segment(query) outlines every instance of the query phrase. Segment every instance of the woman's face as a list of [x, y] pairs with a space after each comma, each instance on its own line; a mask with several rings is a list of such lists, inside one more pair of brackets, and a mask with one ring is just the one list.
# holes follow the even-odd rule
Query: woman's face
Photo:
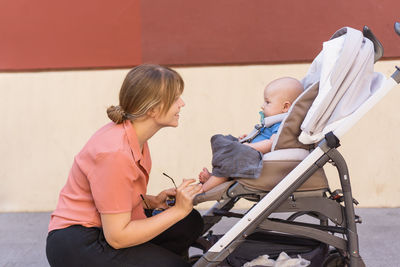
[[156, 123], [161, 127], [177, 127], [179, 123], [179, 116], [180, 110], [185, 104], [180, 95], [179, 95], [166, 113], [163, 114], [160, 112], [161, 108], [158, 108], [155, 117]]

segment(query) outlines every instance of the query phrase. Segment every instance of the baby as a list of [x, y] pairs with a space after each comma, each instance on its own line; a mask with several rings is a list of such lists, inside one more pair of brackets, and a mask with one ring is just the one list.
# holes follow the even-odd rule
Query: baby
[[[236, 168], [242, 168], [240, 163], [251, 158], [247, 152], [246, 154], [246, 149], [250, 154], [256, 152], [255, 158], [259, 160], [259, 171], [261, 171], [262, 161], [262, 155], [271, 151], [272, 144], [281, 122], [281, 121], [269, 127], [263, 127], [257, 135], [247, 143], [240, 144], [238, 141], [244, 139], [247, 135], [242, 135], [237, 139], [231, 136], [225, 136], [217, 135], [212, 137], [213, 159], [213, 171], [212, 175], [205, 167], [199, 174], [199, 179], [203, 186], [203, 191], [205, 192], [216, 186], [225, 182], [230, 178], [245, 178], [246, 175], [234, 176], [242, 172]], [[302, 85], [297, 79], [289, 77], [282, 77], [271, 82], [264, 88], [264, 99], [260, 114], [264, 117], [269, 117], [287, 112], [295, 99], [302, 93], [304, 89]], [[247, 148], [239, 147], [244, 145], [252, 148], [257, 151], [248, 150]], [[259, 174], [247, 176], [247, 178], [258, 178]], [[225, 162], [224, 157], [229, 157]], [[231, 159], [234, 163], [228, 163]], [[233, 168], [231, 164], [235, 164]]]

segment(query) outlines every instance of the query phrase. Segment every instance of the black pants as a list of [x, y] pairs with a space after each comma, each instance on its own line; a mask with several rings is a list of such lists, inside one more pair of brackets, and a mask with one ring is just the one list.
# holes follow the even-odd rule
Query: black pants
[[117, 250], [111, 247], [106, 241], [103, 232], [101, 228], [88, 228], [80, 225], [76, 225], [61, 229], [52, 231], [48, 234], [46, 248], [47, 259], [52, 267], [58, 267], [63, 266], [74, 267], [83, 266], [87, 267], [94, 266], [98, 267], [140, 266], [152, 266], [159, 267], [169, 266], [173, 267], [190, 266], [182, 257], [187, 254], [189, 246], [201, 235], [203, 227], [203, 222], [200, 214], [194, 209], [189, 215], [153, 239], [146, 243], [131, 247]]

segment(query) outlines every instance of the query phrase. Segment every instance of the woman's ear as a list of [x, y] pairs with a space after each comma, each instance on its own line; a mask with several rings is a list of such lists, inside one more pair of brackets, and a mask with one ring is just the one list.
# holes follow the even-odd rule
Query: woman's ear
[[152, 118], [154, 118], [160, 114], [161, 112], [162, 107], [159, 103], [159, 105], [157, 105], [149, 109], [146, 114], [147, 115]]
[[150, 108], [146, 113], [147, 116], [151, 118], [157, 117], [156, 116], [157, 113], [156, 108], [152, 107], [154, 108]]

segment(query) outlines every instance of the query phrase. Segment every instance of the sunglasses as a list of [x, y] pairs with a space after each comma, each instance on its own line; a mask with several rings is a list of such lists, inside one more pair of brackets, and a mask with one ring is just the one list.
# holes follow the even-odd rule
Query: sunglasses
[[171, 180], [174, 185], [175, 189], [177, 189], [177, 187], [175, 183], [174, 179], [165, 173], [163, 172], [162, 174]]
[[[175, 204], [175, 197], [168, 197], [166, 201], [166, 204], [170, 207], [174, 206]], [[161, 173], [165, 176], [171, 180], [174, 185], [175, 189], [177, 189], [177, 187], [175, 183], [174, 179], [165, 173]]]
[[[166, 204], [170, 207], [174, 206], [175, 204], [175, 197], [168, 197], [166, 201]], [[153, 216], [164, 211], [164, 209], [158, 208], [157, 208], [152, 211], [152, 216]], [[175, 183], [174, 179], [165, 173], [161, 173], [165, 176], [171, 180], [175, 188], [176, 190], [177, 188], [177, 187]], [[150, 209], [145, 200], [142, 194], [140, 195], [148, 210], [149, 209]]]

